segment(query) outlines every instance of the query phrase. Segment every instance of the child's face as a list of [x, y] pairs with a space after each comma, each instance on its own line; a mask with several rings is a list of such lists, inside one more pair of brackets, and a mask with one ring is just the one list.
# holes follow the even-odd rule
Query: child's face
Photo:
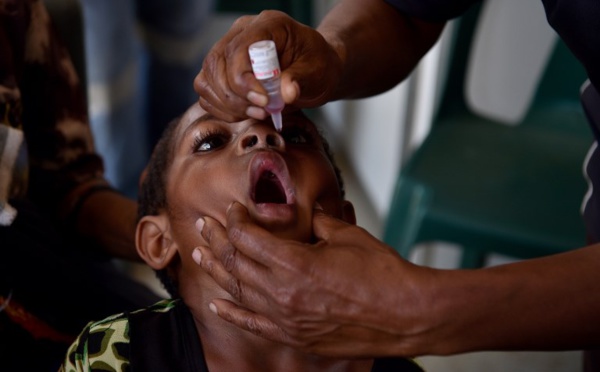
[[283, 132], [277, 132], [270, 121], [259, 121], [251, 119], [236, 123], [223, 122], [210, 116], [196, 104], [185, 113], [178, 126], [174, 139], [174, 156], [167, 175], [167, 195], [169, 219], [174, 238], [182, 245], [192, 248], [203, 242], [201, 236], [194, 228], [195, 221], [202, 216], [210, 216], [225, 225], [227, 208], [234, 200], [244, 205], [253, 221], [280, 237], [307, 242], [311, 241], [313, 209], [317, 203], [327, 212], [337, 217], [342, 217], [343, 203], [334, 169], [327, 156], [319, 135], [313, 123], [300, 113], [285, 115]]

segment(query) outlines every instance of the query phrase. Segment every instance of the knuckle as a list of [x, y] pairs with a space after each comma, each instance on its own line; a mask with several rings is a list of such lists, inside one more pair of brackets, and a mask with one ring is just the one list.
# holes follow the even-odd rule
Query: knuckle
[[236, 278], [232, 277], [228, 279], [227, 284], [227, 290], [233, 298], [240, 302], [241, 298], [241, 290], [239, 281]]
[[264, 335], [262, 329], [259, 325], [255, 318], [250, 317], [246, 319], [245, 324], [246, 329], [256, 335], [260, 336]]
[[213, 94], [213, 89], [211, 85], [206, 76], [206, 75], [202, 76], [198, 75], [194, 82], [194, 88], [199, 95], [200, 95], [199, 99], [210, 99]]
[[295, 289], [291, 288], [286, 288], [281, 290], [280, 290], [276, 298], [277, 304], [280, 310], [285, 317], [289, 319], [294, 315], [295, 315], [301, 302], [300, 297]]
[[243, 238], [244, 234], [243, 228], [238, 225], [234, 226], [230, 226], [228, 229], [228, 237], [230, 242], [235, 246], [239, 244]]
[[211, 276], [213, 276], [215, 269], [213, 260], [209, 259], [203, 259], [201, 262], [201, 266], [204, 270], [206, 272]]
[[229, 244], [228, 243], [224, 250], [224, 254], [222, 256], [222, 262], [224, 267], [227, 272], [231, 272], [234, 268], [236, 265], [236, 249], [234, 248]]
[[220, 54], [217, 50], [213, 49], [206, 55], [202, 63], [202, 70], [210, 72], [211, 71], [218, 65], [218, 61], [220, 60]]
[[300, 345], [301, 345], [305, 342], [304, 339], [305, 335], [306, 337], [306, 333], [301, 324], [296, 321], [288, 320], [283, 327], [285, 330], [286, 334], [288, 334], [294, 341]]
[[235, 28], [242, 27], [252, 21], [255, 17], [256, 16], [248, 15], [242, 15], [235, 20], [232, 25], [232, 29], [234, 26]]
[[265, 10], [264, 10], [259, 13], [258, 17], [268, 19], [266, 20], [271, 20], [279, 18], [289, 18], [286, 13], [278, 10], [274, 10], [269, 9]]
[[207, 100], [201, 96], [200, 95], [199, 103], [201, 107], [208, 111], [208, 109], [213, 107], [213, 105]]
[[285, 270], [288, 274], [287, 278], [283, 281], [287, 285], [282, 285], [275, 289], [276, 293], [275, 300], [282, 314], [292, 320], [295, 315], [307, 308], [309, 301], [305, 288], [307, 288], [306, 275], [310, 272], [311, 268], [304, 260], [297, 260], [292, 264], [286, 265]]

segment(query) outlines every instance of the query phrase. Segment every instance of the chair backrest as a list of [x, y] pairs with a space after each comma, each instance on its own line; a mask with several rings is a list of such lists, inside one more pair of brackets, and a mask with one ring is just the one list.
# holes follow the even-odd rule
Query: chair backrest
[[469, 57], [465, 91], [467, 102], [470, 108], [481, 115], [509, 125], [516, 125], [522, 120], [530, 106], [545, 66], [555, 46], [558, 36], [547, 22], [542, 2], [538, 1], [506, 0], [489, 0], [482, 4], [481, 13], [475, 29], [475, 34]]
[[[447, 74], [436, 119], [454, 113], [467, 111], [500, 124], [511, 125], [541, 125], [562, 130], [590, 132], [580, 119], [572, 120], [574, 110], [580, 115], [579, 88], [586, 78], [585, 70], [547, 23], [542, 5], [532, 6], [530, 2], [519, 0], [488, 0], [474, 6], [457, 21], [452, 41]], [[519, 19], [513, 19], [515, 14], [521, 14]], [[513, 13], [507, 13], [506, 8], [511, 8]]]

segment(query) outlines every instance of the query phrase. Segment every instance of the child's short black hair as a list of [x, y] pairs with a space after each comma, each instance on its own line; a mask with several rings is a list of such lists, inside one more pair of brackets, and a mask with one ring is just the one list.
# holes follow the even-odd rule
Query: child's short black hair
[[[145, 174], [142, 180], [138, 194], [138, 204], [137, 217], [138, 223], [144, 216], [151, 215], [157, 215], [163, 210], [167, 209], [166, 190], [166, 178], [169, 166], [172, 162], [174, 154], [173, 138], [182, 116], [180, 116], [170, 121], [162, 134], [153, 151], [149, 162], [145, 170]], [[167, 269], [156, 270], [156, 274], [163, 286], [170, 296], [174, 298], [178, 297], [177, 286], [173, 279], [168, 274]]]
[[[155, 147], [149, 162], [146, 168], [146, 173], [141, 183], [138, 198], [138, 222], [143, 217], [149, 215], [157, 215], [162, 211], [166, 210], [168, 206], [168, 202], [166, 196], [166, 179], [174, 154], [174, 150], [173, 139], [182, 116], [179, 116], [171, 121], [165, 129], [160, 139]], [[342, 198], [346, 195], [340, 169], [335, 162], [330, 146], [324, 135], [319, 131], [324, 148], [326, 154], [334, 169]], [[177, 284], [172, 277], [168, 274], [166, 269], [156, 271], [158, 277], [165, 288], [172, 297], [178, 297]]]
[[138, 221], [143, 217], [147, 215], [157, 215], [167, 207], [166, 192], [166, 176], [169, 166], [173, 159], [174, 153], [173, 138], [179, 123], [182, 117], [181, 116], [174, 119], [167, 125], [153, 151], [149, 162], [145, 170], [145, 175], [140, 185], [140, 189], [138, 195], [138, 211], [137, 215]]

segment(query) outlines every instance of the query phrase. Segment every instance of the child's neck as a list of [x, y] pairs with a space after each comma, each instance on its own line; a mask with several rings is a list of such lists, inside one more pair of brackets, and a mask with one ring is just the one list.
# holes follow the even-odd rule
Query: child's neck
[[321, 371], [343, 371], [348, 372], [371, 371], [373, 360], [343, 360], [323, 357], [302, 353], [291, 348], [264, 340], [257, 342], [253, 339], [258, 337], [247, 333], [244, 337], [240, 337], [240, 333], [224, 335], [208, 335], [201, 332], [202, 343], [207, 365], [209, 370], [219, 370], [240, 372], [244, 371], [284, 371], [288, 372]]
[[193, 314], [209, 370], [218, 370], [242, 372], [247, 371], [284, 371], [288, 372], [314, 370], [323, 371], [370, 371], [373, 363], [373, 359], [357, 360], [350, 360], [329, 358], [303, 353], [287, 346], [267, 340], [244, 330], [220, 318], [208, 310], [208, 303], [200, 305], [198, 301], [198, 306], [191, 304], [190, 309]]

